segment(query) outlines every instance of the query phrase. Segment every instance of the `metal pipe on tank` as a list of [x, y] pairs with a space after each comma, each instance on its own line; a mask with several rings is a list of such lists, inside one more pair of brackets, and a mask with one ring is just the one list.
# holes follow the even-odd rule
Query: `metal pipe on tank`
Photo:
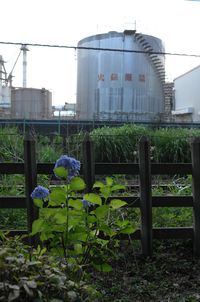
[[21, 48], [21, 49], [23, 52], [23, 88], [26, 88], [27, 86], [27, 51], [29, 51], [29, 50], [26, 45], [22, 45]]

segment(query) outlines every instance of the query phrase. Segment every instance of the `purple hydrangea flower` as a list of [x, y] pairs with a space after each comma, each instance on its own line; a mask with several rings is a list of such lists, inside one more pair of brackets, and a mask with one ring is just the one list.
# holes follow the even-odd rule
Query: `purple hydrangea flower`
[[93, 207], [93, 204], [85, 199], [83, 199], [82, 202], [84, 208], [87, 209], [91, 207], [92, 205]]
[[49, 190], [46, 188], [42, 186], [37, 186], [33, 191], [31, 194], [32, 199], [41, 199], [46, 198], [49, 194]]
[[80, 161], [77, 160], [72, 157], [70, 157], [66, 155], [62, 155], [56, 162], [56, 163], [54, 168], [63, 167], [68, 170], [68, 177], [71, 178], [78, 175], [80, 170]]

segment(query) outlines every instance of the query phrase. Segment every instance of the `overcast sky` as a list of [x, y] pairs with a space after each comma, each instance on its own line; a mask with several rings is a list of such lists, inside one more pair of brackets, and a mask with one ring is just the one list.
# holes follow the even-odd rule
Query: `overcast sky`
[[[28, 43], [55, 44], [73, 46], [77, 46], [78, 41], [88, 36], [102, 33], [110, 31], [121, 31], [132, 28], [144, 34], [152, 35], [163, 40], [166, 52], [177, 53], [200, 54], [199, 32], [200, 24], [200, 2], [196, 1], [174, 0], [124, 0], [122, 1], [110, 0], [0, 0], [1, 22], [0, 41]], [[76, 52], [72, 49], [60, 49], [36, 47], [29, 47], [29, 51], [27, 55], [27, 87], [41, 88], [44, 87], [52, 91], [54, 105], [62, 104], [76, 101], [76, 65], [77, 61]], [[200, 58], [194, 58], [175, 56], [166, 56], [166, 70], [169, 81], [183, 73], [200, 64]], [[0, 54], [6, 62], [5, 66], [9, 73], [14, 65], [20, 50], [20, 46], [6, 46], [0, 44]], [[14, 86], [22, 86], [22, 55], [19, 59], [13, 72], [14, 78], [13, 82]]]

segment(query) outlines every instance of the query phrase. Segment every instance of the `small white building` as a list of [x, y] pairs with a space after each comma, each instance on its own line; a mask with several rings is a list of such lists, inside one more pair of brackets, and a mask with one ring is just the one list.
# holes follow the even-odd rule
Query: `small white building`
[[174, 89], [175, 107], [171, 114], [175, 116], [175, 121], [186, 122], [200, 122], [200, 65], [174, 79]]

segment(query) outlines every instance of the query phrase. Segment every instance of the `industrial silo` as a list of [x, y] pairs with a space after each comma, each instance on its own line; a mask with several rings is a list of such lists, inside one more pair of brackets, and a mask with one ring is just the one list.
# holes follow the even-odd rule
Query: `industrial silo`
[[11, 99], [11, 88], [12, 87], [8, 86], [8, 82], [6, 77], [6, 73], [4, 63], [3, 58], [0, 54], [0, 116], [8, 116], [10, 115]]
[[13, 118], [28, 119], [47, 119], [51, 117], [52, 115], [52, 93], [49, 91], [43, 88], [44, 89], [26, 88], [13, 88], [11, 92], [11, 115]]
[[82, 39], [78, 44], [78, 50], [77, 89], [77, 117], [80, 119], [115, 120], [144, 121], [149, 121], [158, 120], [164, 111], [165, 64], [164, 63], [164, 48], [161, 40], [155, 37], [138, 33], [134, 30], [126, 30], [122, 33], [116, 32], [111, 32], [92, 36]]

